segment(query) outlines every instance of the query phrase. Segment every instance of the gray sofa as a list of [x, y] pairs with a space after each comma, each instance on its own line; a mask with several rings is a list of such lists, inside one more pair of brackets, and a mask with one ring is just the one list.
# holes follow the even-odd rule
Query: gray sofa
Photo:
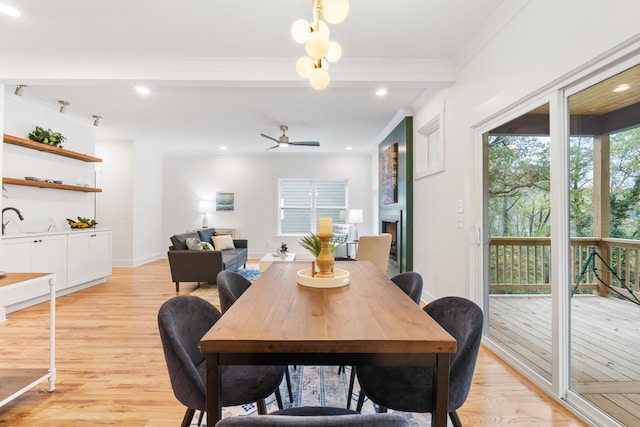
[[237, 271], [240, 267], [245, 266], [248, 258], [248, 244], [246, 239], [233, 239], [235, 248], [221, 251], [211, 250], [188, 250], [186, 243], [187, 238], [196, 238], [203, 242], [211, 243], [215, 232], [215, 228], [207, 228], [170, 236], [171, 245], [168, 252], [168, 256], [172, 278], [176, 286], [176, 292], [179, 292], [179, 282], [206, 282], [215, 283], [217, 275], [220, 271], [225, 270]]

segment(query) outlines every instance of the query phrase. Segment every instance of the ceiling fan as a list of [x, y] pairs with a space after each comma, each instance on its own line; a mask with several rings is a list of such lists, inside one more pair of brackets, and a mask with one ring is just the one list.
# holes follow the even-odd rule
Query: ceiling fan
[[295, 146], [320, 146], [320, 143], [317, 141], [300, 141], [292, 142], [294, 141], [289, 141], [289, 137], [285, 134], [288, 129], [288, 126], [284, 125], [280, 125], [280, 130], [282, 131], [282, 135], [277, 139], [270, 136], [264, 134], [260, 134], [260, 135], [277, 143], [277, 145], [265, 149], [268, 150], [280, 147], [286, 147], [290, 145]]

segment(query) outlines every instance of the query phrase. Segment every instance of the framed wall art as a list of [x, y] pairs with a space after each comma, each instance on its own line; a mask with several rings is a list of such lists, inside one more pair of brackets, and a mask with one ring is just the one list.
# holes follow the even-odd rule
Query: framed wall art
[[234, 193], [220, 192], [216, 192], [216, 211], [234, 211]]
[[397, 203], [397, 166], [398, 142], [391, 144], [382, 151], [382, 160], [381, 164], [382, 170], [382, 204], [385, 205]]

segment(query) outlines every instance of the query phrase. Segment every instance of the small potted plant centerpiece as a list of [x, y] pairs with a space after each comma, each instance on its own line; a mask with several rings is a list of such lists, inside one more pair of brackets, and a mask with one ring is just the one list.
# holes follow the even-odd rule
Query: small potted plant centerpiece
[[281, 245], [277, 252], [278, 253], [280, 258], [282, 259], [286, 259], [288, 248], [287, 244], [285, 242], [281, 242]]
[[[314, 259], [316, 259], [320, 253], [322, 248], [322, 244], [320, 238], [316, 234], [312, 233], [311, 234], [304, 236], [299, 243], [303, 248], [307, 250], [313, 255]], [[334, 236], [330, 241], [329, 246], [329, 250], [332, 256], [335, 253], [336, 249], [340, 244], [339, 240]], [[315, 261], [316, 260], [312, 261], [312, 266], [311, 270], [313, 276], [316, 273], [315, 268]]]

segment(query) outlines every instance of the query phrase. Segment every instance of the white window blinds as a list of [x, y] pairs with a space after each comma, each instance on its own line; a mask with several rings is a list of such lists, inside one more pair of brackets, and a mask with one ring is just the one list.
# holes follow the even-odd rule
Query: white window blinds
[[335, 223], [344, 223], [347, 207], [347, 181], [343, 179], [337, 180], [309, 179], [279, 179], [279, 227], [278, 234], [283, 235], [303, 235], [316, 231], [317, 219], [321, 217], [331, 217]]

